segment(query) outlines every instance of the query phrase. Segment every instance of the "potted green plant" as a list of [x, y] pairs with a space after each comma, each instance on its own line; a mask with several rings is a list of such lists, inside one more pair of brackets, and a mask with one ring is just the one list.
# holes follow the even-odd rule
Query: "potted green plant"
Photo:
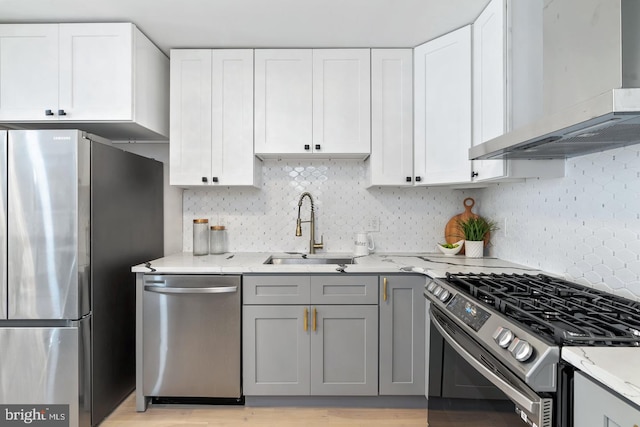
[[458, 226], [461, 233], [465, 240], [465, 253], [467, 257], [479, 258], [483, 256], [483, 250], [485, 245], [488, 244], [491, 232], [498, 230], [497, 223], [491, 220], [488, 220], [481, 216], [477, 216], [458, 221]]

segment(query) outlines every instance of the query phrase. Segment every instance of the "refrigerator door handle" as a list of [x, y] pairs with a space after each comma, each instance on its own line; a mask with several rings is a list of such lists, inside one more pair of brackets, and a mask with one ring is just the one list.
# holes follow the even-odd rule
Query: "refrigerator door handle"
[[183, 288], [171, 287], [151, 286], [147, 285], [143, 288], [146, 291], [163, 294], [197, 294], [220, 293], [232, 293], [237, 292], [238, 288], [237, 286], [204, 287], [203, 288], [193, 287]]

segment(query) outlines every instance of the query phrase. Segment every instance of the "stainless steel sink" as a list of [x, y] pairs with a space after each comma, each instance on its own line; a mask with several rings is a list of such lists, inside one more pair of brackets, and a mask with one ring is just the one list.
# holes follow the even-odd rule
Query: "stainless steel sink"
[[305, 257], [301, 256], [297, 257], [277, 256], [271, 256], [263, 263], [266, 264], [280, 265], [285, 264], [354, 264], [354, 258], [350, 257]]

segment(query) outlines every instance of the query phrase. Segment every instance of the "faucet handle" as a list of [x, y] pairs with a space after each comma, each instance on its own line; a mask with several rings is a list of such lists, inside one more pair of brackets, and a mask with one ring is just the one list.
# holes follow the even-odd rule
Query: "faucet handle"
[[313, 242], [313, 245], [314, 249], [322, 249], [324, 248], [323, 241], [323, 235], [321, 235], [321, 241], [319, 243]]

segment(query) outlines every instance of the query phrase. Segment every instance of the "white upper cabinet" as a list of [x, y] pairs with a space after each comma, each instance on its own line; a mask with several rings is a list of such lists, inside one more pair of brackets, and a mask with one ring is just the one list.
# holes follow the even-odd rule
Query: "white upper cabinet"
[[313, 49], [313, 149], [315, 153], [330, 154], [361, 154], [366, 157], [370, 152], [370, 49]]
[[[474, 60], [473, 81], [473, 108], [474, 114], [473, 137], [473, 146], [480, 143], [504, 134], [507, 129], [506, 86], [506, 0], [493, 0], [484, 10], [473, 24], [473, 56]], [[473, 163], [473, 177], [479, 180], [490, 179], [504, 176], [506, 172], [506, 162], [502, 160], [478, 160]]]
[[480, 143], [504, 134], [507, 125], [506, 118], [506, 70], [505, 39], [506, 9], [504, 0], [497, 0], [490, 3], [476, 20], [473, 25], [473, 56], [474, 60], [473, 79], [473, 108], [474, 112], [473, 135], [474, 144]]
[[[543, 7], [542, 0], [521, 1], [503, 0], [492, 0], [473, 24], [473, 145], [479, 144], [527, 124], [540, 117], [542, 112], [542, 15]], [[558, 177], [564, 175], [564, 160], [474, 160], [473, 165], [474, 182], [480, 181], [535, 177]]]
[[300, 153], [311, 152], [312, 134], [312, 51], [292, 49], [256, 49], [255, 54], [255, 153], [262, 154]]
[[308, 154], [312, 157], [326, 157], [334, 155], [338, 157], [366, 157], [370, 152], [370, 49], [259, 49], [255, 51], [255, 153], [263, 157], [303, 157]]
[[253, 153], [253, 49], [208, 50], [203, 49], [171, 50], [171, 128], [170, 151], [170, 184], [181, 186], [214, 185], [231, 186], [258, 186], [260, 167]]
[[471, 181], [471, 163], [468, 159], [468, 151], [471, 144], [472, 109], [471, 105], [471, 72], [471, 27], [467, 26], [414, 48], [414, 169], [416, 184], [448, 184], [465, 183]]
[[413, 186], [413, 116], [413, 49], [371, 49], [371, 154], [367, 162], [368, 186]]
[[24, 127], [39, 127], [41, 122], [53, 127], [79, 127], [112, 139], [149, 139], [160, 140], [168, 138], [168, 99], [169, 63], [167, 57], [131, 23], [96, 23], [86, 24], [73, 23], [69, 24], [12, 24], [0, 25], [0, 121], [6, 123], [19, 123]]

